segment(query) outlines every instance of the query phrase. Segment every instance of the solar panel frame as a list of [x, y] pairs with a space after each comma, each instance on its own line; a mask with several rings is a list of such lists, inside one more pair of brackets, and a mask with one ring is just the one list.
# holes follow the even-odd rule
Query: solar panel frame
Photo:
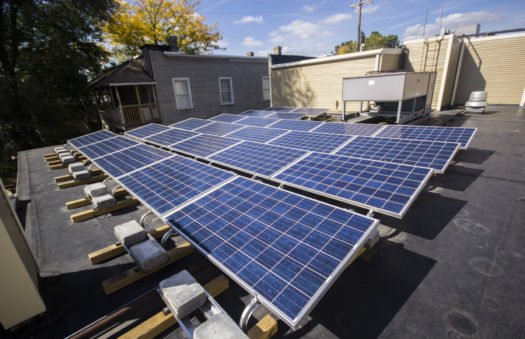
[[283, 135], [273, 140], [268, 142], [269, 144], [316, 152], [327, 153], [333, 152], [353, 138], [353, 136], [341, 135], [335, 135], [324, 133], [319, 133], [304, 131], [291, 131], [292, 132]]
[[274, 113], [275, 112], [260, 110], [250, 110], [240, 113], [243, 115], [249, 116], [266, 117]]
[[[207, 257], [211, 262], [254, 297], [256, 297], [258, 302], [267, 308], [271, 310], [290, 327], [295, 330], [306, 315], [310, 313], [315, 306], [346, 268], [353, 258], [357, 256], [362, 246], [366, 243], [378, 226], [379, 220], [375, 219], [328, 204], [295, 194], [291, 192], [283, 191], [287, 194], [294, 195], [306, 200], [314, 201], [320, 205], [327, 206], [335, 210], [356, 215], [359, 217], [368, 219], [373, 222], [366, 230], [348, 253], [344, 257], [311, 297], [293, 320], [275, 305], [258, 292], [246, 281], [241, 278], [207, 250], [178, 227], [169, 218], [178, 212], [193, 204], [198, 202], [202, 197], [191, 202], [180, 206], [174, 210], [162, 216], [163, 221], [181, 235], [195, 247], [199, 252]], [[253, 181], [252, 180], [240, 177], [224, 183], [216, 188], [208, 194], [212, 194], [228, 184], [240, 179]], [[273, 188], [275, 191], [280, 189], [256, 182], [258, 184]], [[273, 273], [269, 268], [268, 273]], [[302, 264], [306, 267], [310, 266]]]
[[117, 137], [107, 139], [102, 141], [83, 146], [78, 148], [78, 151], [87, 157], [91, 159], [96, 159], [137, 145], [141, 143], [133, 139], [127, 137], [121, 136], [115, 136]]
[[269, 118], [274, 118], [284, 120], [299, 120], [306, 115], [302, 113], [297, 113], [287, 112], [289, 113], [283, 112], [275, 112], [270, 115], [266, 117]]
[[[157, 133], [149, 137], [144, 139], [144, 141], [157, 145], [161, 147], [168, 147], [174, 144], [191, 138], [200, 135], [200, 133], [193, 131], [189, 130], [185, 130], [177, 128], [170, 128], [163, 132]], [[173, 135], [177, 133], [179, 135]]]
[[[392, 216], [396, 218], [402, 218], [406, 213], [415, 200], [423, 190], [433, 174], [433, 170], [427, 168], [398, 164], [394, 164], [382, 161], [355, 158], [338, 155], [322, 153], [312, 153], [289, 167], [286, 170], [279, 172], [272, 177], [272, 179], [282, 184], [325, 197], [377, 212], [386, 215]], [[400, 168], [412, 168], [421, 171], [425, 170], [426, 173], [406, 202], [399, 212], [389, 210], [339, 196], [306, 186], [303, 184], [299, 184], [289, 181], [285, 176], [291, 176], [291, 174], [286, 174], [286, 171], [293, 171], [298, 169], [295, 167], [305, 167], [304, 162], [312, 161], [308, 157], [321, 157], [325, 157], [340, 158], [334, 161], [339, 161], [346, 164], [351, 159], [356, 160], [360, 162], [381, 163], [393, 166], [397, 166], [397, 171]], [[373, 180], [382, 184], [375, 189], [376, 192], [386, 185], [395, 185], [383, 181]], [[314, 165], [316, 173], [326, 171], [326, 167], [322, 168]], [[329, 189], [335, 187], [327, 185], [321, 182], [316, 182], [325, 186]], [[294, 175], [294, 180], [307, 180]], [[367, 201], [375, 197], [369, 194]], [[401, 195], [397, 190], [391, 193]], [[352, 182], [347, 182], [346, 185], [354, 184]], [[362, 184], [361, 189], [367, 187]], [[348, 176], [348, 172], [342, 176]], [[335, 178], [327, 178], [330, 179], [335, 181]], [[419, 175], [423, 175], [423, 173], [416, 173]], [[404, 180], [410, 179], [407, 176]], [[355, 191], [353, 195], [358, 194]], [[322, 163], [326, 164], [326, 160]], [[372, 176], [368, 180], [372, 180]], [[361, 180], [367, 179], [357, 178]]]
[[271, 108], [267, 108], [266, 111], [281, 112], [292, 112], [297, 107], [269, 107]]
[[263, 117], [251, 116], [247, 116], [245, 119], [234, 122], [236, 124], [240, 124], [248, 126], [262, 127], [266, 127], [280, 120], [280, 119], [267, 118]]
[[[467, 149], [469, 145], [477, 131], [477, 128], [467, 127], [436, 126], [420, 126], [404, 125], [400, 126], [396, 125], [389, 125], [382, 129], [372, 136], [378, 137], [382, 137], [404, 139], [418, 140], [429, 141], [433, 141], [456, 142], [461, 144], [461, 149]], [[412, 130], [411, 133], [415, 133], [419, 130], [418, 136], [422, 134], [424, 130], [431, 131], [428, 133], [432, 133], [432, 131], [443, 130], [462, 130], [465, 132], [470, 131], [472, 132], [468, 139], [463, 139], [464, 141], [457, 139], [448, 138], [441, 141], [438, 136], [433, 138], [429, 137], [425, 138], [412, 135], [406, 136], [399, 136], [399, 133], [403, 134], [403, 130]]]
[[338, 123], [328, 122], [330, 123], [325, 123], [310, 131], [312, 132], [338, 134], [357, 136], [359, 135], [366, 136], [372, 136], [381, 130], [385, 128], [385, 125], [368, 124], [354, 123]]
[[243, 125], [215, 121], [208, 125], [199, 128], [194, 131], [201, 133], [210, 134], [211, 134], [219, 136], [224, 136], [244, 127]]
[[[184, 154], [189, 155], [196, 158], [205, 159], [213, 154], [226, 149], [235, 145], [242, 142], [242, 140], [219, 136], [207, 134], [200, 134], [193, 137], [176, 143], [167, 147], [171, 150]], [[221, 148], [217, 148], [211, 149], [212, 143], [217, 141], [227, 143], [227, 145]], [[200, 143], [197, 148], [191, 143], [195, 143], [196, 139]], [[197, 149], [199, 152], [194, 151]]]
[[[323, 124], [323, 122], [310, 121], [304, 120], [282, 120], [282, 119], [271, 124], [266, 127], [272, 128], [283, 129], [295, 131], [309, 132], [315, 128], [318, 128], [318, 124]], [[282, 113], [285, 114], [287, 113]]]
[[68, 140], [67, 143], [75, 149], [82, 147], [118, 136], [118, 135], [109, 131], [105, 130], [100, 130], [95, 132], [94, 132], [78, 137]]
[[[228, 134], [228, 138], [231, 138], [262, 143], [266, 143], [285, 134], [289, 132], [288, 130], [275, 129], [262, 127], [252, 126], [246, 126], [246, 127], [233, 132]], [[263, 135], [260, 137], [258, 136]]]
[[153, 123], [151, 123], [125, 132], [125, 134], [129, 136], [140, 140], [144, 140], [144, 139], [153, 135], [167, 131], [170, 127], [164, 125]]
[[208, 119], [208, 120], [222, 122], [230, 123], [234, 123], [240, 120], [247, 118], [248, 117], [239, 114], [223, 113], [213, 117]]
[[[310, 152], [301, 150], [249, 141], [244, 141], [216, 153], [206, 158], [211, 162], [236, 170], [260, 177], [266, 178], [270, 178], [287, 166], [302, 158]], [[272, 166], [273, 170], [268, 173], [269, 170], [262, 168], [262, 170], [255, 170], [253, 164], [263, 161], [267, 164], [275, 164], [278, 157], [287, 157], [287, 160], [282, 160], [280, 166]], [[234, 160], [242, 154], [248, 160], [244, 167], [238, 164], [241, 162]], [[272, 152], [269, 156], [262, 152]], [[258, 166], [260, 168], [265, 166]]]
[[189, 118], [176, 123], [170, 125], [169, 127], [176, 128], [178, 128], [188, 130], [194, 130], [212, 123], [213, 121], [203, 119], [193, 118]]
[[[357, 136], [336, 150], [329, 154], [342, 155], [357, 158], [382, 161], [419, 167], [431, 168], [437, 173], [444, 173], [460, 149], [460, 144], [448, 142], [390, 138], [380, 137]], [[423, 164], [423, 159], [428, 159], [428, 156], [420, 155], [414, 155], [414, 152], [424, 152], [434, 154], [434, 156], [428, 165]], [[437, 161], [436, 157], [447, 156], [447, 160], [440, 166], [433, 164]], [[372, 152], [377, 144], [382, 142], [386, 144], [384, 147], [380, 146], [375, 148], [376, 152], [370, 155], [366, 154]], [[441, 151], [435, 152], [428, 151], [433, 147], [439, 147]], [[399, 158], [401, 153], [412, 152], [404, 156], [404, 160]], [[385, 148], [389, 153], [385, 155], [376, 155], [380, 152], [385, 152]], [[395, 154], [395, 158], [387, 157], [387, 155], [393, 156], [396, 149], [401, 149]], [[393, 143], [393, 147], [387, 147]], [[376, 143], [373, 145], [369, 144]]]

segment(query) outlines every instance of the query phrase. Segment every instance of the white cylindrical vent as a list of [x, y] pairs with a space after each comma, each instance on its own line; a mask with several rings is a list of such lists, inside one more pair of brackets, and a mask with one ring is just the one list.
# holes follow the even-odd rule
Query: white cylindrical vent
[[522, 107], [525, 107], [525, 87], [523, 93], [520, 103], [521, 108]]

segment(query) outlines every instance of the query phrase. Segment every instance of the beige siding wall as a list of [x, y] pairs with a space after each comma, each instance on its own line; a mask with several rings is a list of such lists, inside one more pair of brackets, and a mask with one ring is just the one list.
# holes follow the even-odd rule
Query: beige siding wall
[[382, 59], [380, 67], [380, 71], [392, 71], [399, 70], [400, 68], [401, 55], [399, 54], [385, 54], [381, 55]]
[[446, 75], [446, 79], [444, 87], [442, 90], [443, 96], [441, 104], [442, 108], [450, 105], [456, 74], [459, 58], [461, 47], [461, 40], [458, 38], [454, 38], [451, 42], [451, 47], [449, 60], [448, 65], [448, 70]]
[[432, 108], [437, 109], [443, 74], [447, 50], [449, 44], [453, 38], [452, 34], [440, 39], [429, 39], [426, 41], [419, 40], [413, 42], [409, 41], [405, 43], [405, 45], [408, 51], [405, 57], [405, 69], [409, 71], [422, 72], [436, 72], [436, 79], [432, 102]]
[[463, 104], [467, 101], [471, 91], [480, 90], [488, 91], [488, 104], [519, 104], [522, 96], [525, 85], [525, 34], [514, 34], [510, 37], [503, 36], [496, 38], [492, 37], [473, 39], [469, 40], [465, 39], [465, 47], [456, 96], [455, 103], [459, 104]]
[[[327, 108], [331, 111], [342, 112], [342, 106], [341, 98], [342, 94], [342, 79], [346, 77], [364, 76], [368, 71], [374, 71], [376, 66], [376, 55], [370, 55], [362, 58], [318, 64], [290, 67], [271, 70], [271, 78], [272, 102], [273, 106], [312, 107], [316, 107]], [[358, 103], [347, 103], [347, 109], [352, 110], [358, 110]]]

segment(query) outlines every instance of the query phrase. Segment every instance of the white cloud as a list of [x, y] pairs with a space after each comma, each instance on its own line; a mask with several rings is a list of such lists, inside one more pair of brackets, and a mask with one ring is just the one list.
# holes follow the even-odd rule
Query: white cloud
[[301, 9], [301, 11], [312, 12], [314, 12], [315, 8], [315, 6], [311, 5], [304, 5]]
[[322, 25], [302, 20], [295, 20], [286, 25], [280, 26], [278, 29], [269, 33], [269, 41], [283, 46], [283, 53], [290, 52], [298, 54], [305, 54], [312, 55], [325, 54], [331, 47], [327, 45], [326, 38], [332, 35], [332, 32], [324, 29]]
[[251, 36], [247, 36], [249, 37], [245, 37], [242, 43], [243, 46], [251, 47], [260, 46], [263, 44], [261, 41], [253, 39], [255, 38]]
[[350, 13], [338, 13], [333, 15], [332, 15], [320, 21], [323, 24], [333, 24], [349, 20], [352, 18], [352, 14]]
[[365, 6], [362, 8], [362, 12], [363, 14], [368, 13], [372, 13], [376, 12], [379, 8], [380, 7], [376, 5], [372, 5], [370, 6]]
[[234, 24], [242, 24], [254, 22], [257, 23], [263, 23], [263, 16], [261, 15], [259, 16], [245, 16], [239, 20], [234, 21]]
[[[450, 29], [460, 26], [479, 23], [479, 24], [484, 23], [497, 21], [503, 19], [502, 14], [483, 11], [478, 12], [458, 13], [451, 14], [443, 18], [442, 27]], [[409, 26], [405, 29], [403, 37], [404, 41], [421, 38], [422, 36], [424, 27], [420, 24], [415, 24], [417, 25]], [[434, 23], [427, 24], [425, 31], [425, 37], [432, 36], [441, 33], [439, 32], [440, 22], [440, 18], [436, 18]]]
[[218, 45], [221, 49], [222, 48], [226, 49], [228, 47], [229, 43], [224, 39], [223, 39], [219, 41], [218, 40]]

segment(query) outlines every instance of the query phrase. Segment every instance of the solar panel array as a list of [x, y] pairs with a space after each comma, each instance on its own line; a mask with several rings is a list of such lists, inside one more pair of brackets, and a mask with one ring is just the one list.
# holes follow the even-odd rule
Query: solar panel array
[[407, 139], [432, 141], [455, 142], [460, 143], [462, 148], [467, 148], [476, 131], [476, 128], [447, 127], [429, 126], [409, 126], [405, 125], [399, 126], [388, 126], [381, 130], [379, 132], [376, 136], [381, 137], [387, 137]]
[[194, 130], [196, 129], [212, 123], [214, 121], [201, 119], [194, 118], [190, 118], [171, 125], [169, 126], [187, 130]]
[[116, 135], [108, 131], [102, 130], [100, 131], [94, 132], [86, 135], [69, 140], [68, 143], [75, 148], [77, 148], [113, 137], [116, 137]]
[[234, 114], [224, 113], [223, 114], [217, 115], [209, 119], [209, 120], [223, 122], [235, 122], [239, 120], [245, 119], [247, 117], [238, 114]]
[[236, 123], [244, 125], [252, 126], [265, 127], [281, 120], [277, 119], [267, 118], [262, 117], [252, 116], [248, 116], [241, 120], [237, 121], [236, 122]]
[[97, 158], [123, 149], [131, 146], [138, 145], [137, 141], [124, 137], [120, 136], [116, 136], [116, 137], [83, 146], [78, 148], [83, 154], [90, 158]]
[[156, 144], [162, 146], [169, 146], [186, 139], [192, 138], [193, 137], [199, 135], [199, 133], [193, 131], [185, 130], [177, 128], [170, 128], [164, 132], [158, 133], [150, 137], [144, 138], [145, 141]]
[[243, 128], [243, 126], [239, 125], [220, 122], [213, 122], [212, 124], [206, 125], [195, 130], [197, 132], [216, 135], [221, 136], [223, 136], [230, 133], [235, 131], [241, 128]]
[[216, 136], [212, 135], [202, 134], [197, 136], [170, 146], [171, 149], [187, 154], [198, 157], [206, 157], [211, 155], [219, 151], [223, 150], [240, 142], [240, 140], [223, 137]]
[[[320, 124], [322, 124], [322, 122], [309, 121], [291, 120], [279, 120], [274, 123], [268, 126], [272, 128], [283, 129], [301, 131], [309, 131], [315, 128]], [[288, 113], [284, 113], [282, 114], [286, 114]]]
[[272, 141], [269, 144], [284, 146], [299, 149], [319, 152], [330, 153], [352, 138], [351, 136], [343, 135], [336, 135], [320, 133], [313, 133], [296, 131], [292, 131]]
[[273, 112], [258, 110], [251, 110], [241, 113], [241, 115], [253, 116], [260, 117], [267, 117], [273, 114]]
[[316, 128], [311, 131], [323, 133], [340, 134], [356, 136], [358, 135], [371, 136], [376, 133], [380, 130], [386, 126], [379, 125], [354, 123], [356, 124], [338, 123], [325, 123], [320, 125]]
[[167, 126], [154, 123], [150, 123], [150, 124], [145, 125], [126, 132], [126, 134], [134, 137], [143, 139], [152, 135], [158, 133], [168, 130], [169, 130], [169, 127]]
[[247, 127], [242, 129], [241, 129], [230, 134], [229, 133], [229, 137], [232, 138], [253, 141], [263, 143], [265, 143], [282, 135], [290, 131], [284, 130], [267, 128], [255, 127]]

